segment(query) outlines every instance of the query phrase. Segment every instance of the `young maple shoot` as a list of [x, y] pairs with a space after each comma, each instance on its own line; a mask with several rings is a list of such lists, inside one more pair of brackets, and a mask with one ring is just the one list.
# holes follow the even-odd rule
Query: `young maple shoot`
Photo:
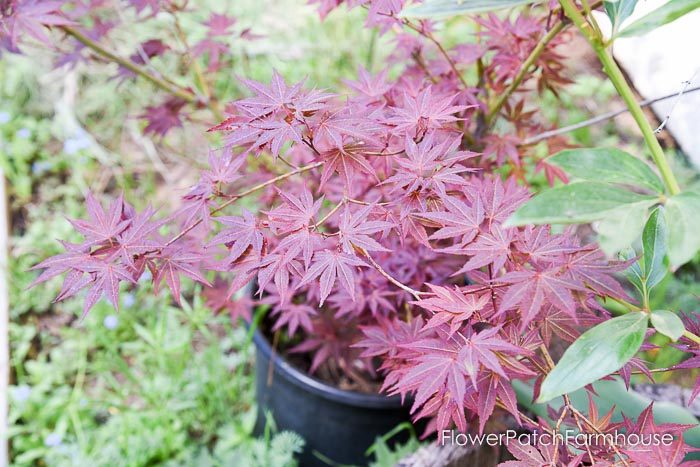
[[[573, 343], [586, 329], [617, 323], [601, 304], [610, 299], [635, 306], [615, 275], [629, 267], [629, 261], [611, 261], [595, 244], [582, 242], [572, 229], [552, 231], [537, 204], [526, 204], [530, 196], [528, 166], [544, 171], [548, 182], [567, 181], [567, 159], [544, 160], [539, 151], [520, 143], [545, 128], [536, 110], [542, 91], [558, 91], [569, 83], [561, 47], [571, 35], [557, 34], [560, 8], [544, 5], [507, 17], [491, 14], [472, 18], [480, 26], [476, 37], [447, 49], [437, 40], [433, 20], [412, 20], [399, 16], [405, 1], [355, 1], [367, 8], [367, 26], [395, 36], [397, 46], [389, 60], [398, 73], [360, 71], [345, 94], [320, 91], [303, 82], [290, 84], [276, 71], [268, 84], [242, 79], [251, 96], [231, 103], [213, 131], [221, 136], [222, 146], [210, 152], [209, 165], [173, 214], [158, 221], [152, 208], [137, 212], [121, 195], [104, 209], [93, 194], [86, 195], [88, 219], [70, 221], [83, 238], [79, 244], [64, 243], [66, 251], [34, 266], [42, 271], [35, 284], [66, 274], [57, 301], [69, 298], [86, 289], [85, 314], [103, 296], [118, 308], [120, 286], [136, 287], [148, 269], [156, 291], [164, 283], [178, 302], [183, 277], [201, 283], [212, 306], [250, 319], [250, 312], [236, 307], [233, 295], [254, 283], [254, 303], [271, 305], [272, 331], [286, 331], [294, 345], [289, 352], [309, 354], [311, 374], [341, 377], [357, 387], [380, 386], [385, 393], [411, 397], [414, 419], [428, 419], [426, 435], [446, 429], [484, 432], [497, 411], [506, 411], [529, 430], [549, 430], [564, 423], [588, 432], [626, 427], [629, 433], [672, 432], [674, 445], [646, 451], [612, 443], [582, 451], [570, 443], [510, 448], [519, 460], [531, 455], [548, 464], [631, 462], [671, 465], [688, 451], [681, 425], [653, 425], [651, 406], [634, 421], [613, 424], [592, 402], [586, 415], [568, 403], [551, 406], [547, 417], [532, 421], [517, 404], [514, 382], [533, 382], [536, 394], [554, 366], [548, 350], [560, 342]], [[145, 78], [168, 95], [164, 104], [145, 109], [146, 131], [163, 136], [186, 122], [187, 111], [204, 107], [218, 113], [216, 96], [210, 95], [206, 77], [227, 70], [229, 49], [222, 41], [235, 27], [234, 17], [216, 13], [206, 21], [207, 36], [191, 48], [191, 60], [207, 67], [196, 92], [150, 74], [145, 60], [175, 51], [161, 42], [144, 42], [139, 53], [123, 61], [98, 44], [112, 27], [99, 21], [106, 7], [99, 2], [13, 0], [2, 4], [1, 44], [8, 51], [19, 52], [22, 39], [52, 45], [47, 28], [75, 49], [59, 59], [63, 64], [88, 59], [87, 50], [118, 63], [122, 80]], [[658, 314], [667, 332], [678, 339], [677, 347], [693, 355], [677, 368], [696, 368], [700, 362], [700, 346], [690, 338], [700, 331], [698, 321], [684, 316], [685, 335], [672, 318]], [[587, 222], [600, 219], [601, 200], [565, 200], [574, 212], [546, 211], [558, 222]], [[645, 318], [634, 348], [611, 370], [629, 385], [632, 372], [650, 372], [634, 354], [648, 335]], [[174, 1], [130, 1], [137, 14], [183, 14]], [[651, 207], [660, 197], [610, 187], [623, 200]], [[587, 194], [612, 181], [600, 178], [555, 189]], [[315, 0], [323, 17], [344, 2], [336, 0]], [[641, 171], [647, 187], [664, 190], [655, 175]], [[238, 201], [253, 196], [260, 209], [246, 209]]]

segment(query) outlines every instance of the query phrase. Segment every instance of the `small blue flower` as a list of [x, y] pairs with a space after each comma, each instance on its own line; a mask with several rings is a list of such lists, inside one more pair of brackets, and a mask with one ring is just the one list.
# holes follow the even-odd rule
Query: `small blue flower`
[[141, 283], [145, 283], [148, 282], [152, 279], [152, 275], [150, 271], [151, 270], [146, 269], [139, 279], [140, 284]]
[[58, 433], [54, 432], [45, 437], [44, 444], [47, 447], [54, 447], [58, 446], [62, 444], [62, 435]]
[[125, 294], [123, 299], [123, 303], [125, 307], [130, 308], [135, 304], [136, 299], [133, 293], [128, 293], [126, 294]]
[[0, 111], [0, 124], [3, 124], [9, 122], [11, 119], [11, 114], [6, 111]]
[[20, 139], [29, 139], [31, 136], [31, 130], [27, 128], [20, 128], [16, 133], [16, 137]]
[[103, 323], [103, 324], [107, 329], [111, 330], [115, 329], [118, 325], [118, 317], [115, 315], [109, 315], [104, 318]]
[[41, 175], [49, 171], [53, 168], [53, 163], [49, 161], [37, 161], [32, 164], [31, 170], [33, 174], [37, 175]]
[[91, 140], [86, 132], [82, 130], [78, 130], [72, 137], [67, 138], [64, 142], [64, 152], [70, 155], [76, 154], [80, 150], [89, 148], [92, 144]]
[[14, 388], [14, 398], [19, 402], [23, 402], [29, 399], [31, 395], [32, 390], [29, 385], [21, 385]]

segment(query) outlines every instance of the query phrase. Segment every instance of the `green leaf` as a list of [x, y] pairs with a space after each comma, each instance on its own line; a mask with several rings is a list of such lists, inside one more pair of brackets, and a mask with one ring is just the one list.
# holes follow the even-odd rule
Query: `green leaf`
[[659, 207], [652, 212], [646, 224], [642, 235], [643, 255], [643, 273], [647, 288], [650, 289], [659, 283], [666, 275], [668, 270], [664, 263], [667, 249], [667, 232], [665, 219], [663, 213], [663, 208]]
[[664, 193], [664, 185], [648, 164], [636, 157], [618, 149], [612, 148], [582, 148], [562, 151], [548, 159], [548, 163], [559, 167], [572, 177], [576, 179], [632, 185], [649, 189], [659, 193]]
[[555, 224], [586, 223], [604, 218], [615, 214], [617, 210], [652, 206], [657, 200], [656, 196], [644, 195], [621, 189], [605, 183], [593, 182], [577, 182], [544, 191], [524, 204], [506, 221], [506, 225], [515, 226], [530, 224]]
[[[629, 281], [636, 287], [640, 294], [644, 293], [645, 288], [644, 284], [645, 280], [639, 261], [636, 261], [624, 272]], [[630, 247], [620, 252], [620, 256], [623, 261], [628, 261], [637, 257], [636, 253], [633, 248]]]
[[700, 0], [672, 0], [662, 6], [639, 19], [624, 29], [619, 35], [620, 37], [640, 35], [648, 32], [659, 27], [672, 22], [690, 12], [700, 7]]
[[420, 4], [402, 10], [400, 17], [425, 18], [441, 18], [465, 14], [481, 13], [506, 8], [533, 3], [537, 0], [428, 0]]
[[668, 199], [665, 205], [665, 215], [668, 227], [668, 252], [670, 261], [673, 266], [679, 266], [693, 259], [700, 247], [700, 193], [688, 192], [681, 193]]
[[547, 376], [542, 384], [538, 402], [546, 402], [556, 397], [579, 389], [618, 370], [636, 354], [643, 342], [648, 321], [648, 317], [645, 313], [634, 312], [605, 321], [583, 333], [566, 351], [555, 367]]
[[656, 330], [670, 338], [674, 341], [677, 341], [683, 334], [685, 330], [684, 324], [678, 316], [672, 312], [667, 310], [656, 310], [651, 313], [651, 322]]
[[612, 25], [612, 35], [615, 36], [622, 22], [631, 15], [637, 3], [637, 0], [616, 0], [612, 1], [604, 1], [604, 7]]
[[640, 237], [643, 231], [647, 214], [648, 207], [644, 205], [640, 205], [619, 211], [618, 215], [609, 217], [601, 220], [594, 226], [598, 236], [598, 242], [605, 253], [611, 255], [629, 246]]

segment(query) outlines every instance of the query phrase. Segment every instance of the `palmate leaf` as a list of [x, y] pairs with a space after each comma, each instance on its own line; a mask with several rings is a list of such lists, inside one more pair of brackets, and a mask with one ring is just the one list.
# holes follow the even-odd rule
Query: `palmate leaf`
[[618, 370], [636, 354], [643, 342], [648, 321], [648, 316], [643, 313], [634, 312], [605, 321], [582, 334], [566, 351], [555, 367], [547, 376], [542, 384], [538, 402], [546, 402], [558, 396], [577, 390], [606, 376]]
[[672, 0], [655, 10], [644, 16], [627, 27], [623, 29], [619, 36], [622, 37], [642, 35], [664, 25], [672, 22], [700, 7], [700, 0]]
[[624, 209], [637, 208], [643, 206], [650, 207], [659, 200], [656, 196], [639, 194], [619, 188], [606, 183], [585, 181], [570, 184], [545, 191], [536, 196], [521, 207], [506, 221], [505, 226], [519, 226], [529, 224], [563, 224], [586, 223], [602, 219], [618, 213]]
[[469, 14], [480, 13], [527, 4], [533, 3], [537, 0], [427, 0], [421, 4], [410, 7], [403, 10], [400, 16], [404, 17], [421, 18], [438, 18], [447, 17], [464, 14]]

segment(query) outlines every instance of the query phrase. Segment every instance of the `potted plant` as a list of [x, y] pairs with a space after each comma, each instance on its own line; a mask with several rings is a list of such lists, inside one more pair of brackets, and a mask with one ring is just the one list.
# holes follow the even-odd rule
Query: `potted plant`
[[[228, 279], [227, 299], [255, 281], [254, 299], [269, 310], [257, 315], [258, 389], [261, 405], [286, 426], [307, 427], [307, 447], [337, 462], [355, 462], [375, 430], [384, 430], [402, 419], [405, 410], [426, 423], [424, 435], [437, 434], [438, 441], [450, 443], [456, 433], [484, 433], [496, 411], [505, 411], [530, 430], [550, 432], [569, 425], [584, 433], [669, 434], [671, 443], [650, 450], [626, 441], [581, 446], [569, 440], [558, 445], [511, 443], [510, 450], [518, 460], [537, 459], [544, 463], [679, 462], [689, 449], [682, 438], [687, 425], [654, 424], [651, 407], [618, 424], [592, 406], [573, 405], [569, 395], [615, 373], [628, 383], [632, 372], [649, 372], [637, 356], [653, 334], [665, 335], [690, 356], [700, 353], [697, 320], [649, 307], [650, 293], [670, 268], [691, 260], [700, 246], [691, 232], [700, 194], [680, 189], [654, 133], [610, 53], [589, 10], [601, 6], [562, 0], [556, 6], [525, 11], [514, 19], [492, 15], [474, 18], [479, 27], [476, 41], [447, 48], [435, 37], [433, 21], [405, 17], [434, 15], [437, 2], [427, 2], [399, 15], [403, 2], [368, 1], [368, 24], [383, 31], [397, 30], [398, 47], [390, 59], [399, 72], [371, 74], [362, 69], [348, 92], [333, 93], [287, 82], [275, 71], [269, 84], [242, 79], [252, 96], [229, 104], [226, 118], [210, 130], [221, 134], [221, 146], [209, 152], [209, 167], [183, 199], [183, 208], [165, 220], [155, 220], [156, 210], [135, 211], [121, 196], [104, 209], [92, 195], [87, 195], [88, 220], [71, 221], [84, 238], [81, 244], [65, 244], [66, 252], [36, 265], [44, 270], [37, 283], [67, 272], [59, 301], [86, 289], [85, 313], [103, 296], [118, 307], [120, 283], [136, 284], [149, 269], [155, 290], [165, 284], [179, 301], [181, 276], [208, 286], [213, 273]], [[571, 149], [547, 158], [528, 141], [541, 142], [542, 123], [531, 106], [538, 92], [516, 93], [536, 82], [538, 91], [556, 90], [568, 83], [560, 50], [567, 36], [560, 31], [573, 25], [587, 38], [643, 134], [655, 166], [617, 149]], [[642, 247], [614, 261], [594, 244], [582, 242], [573, 229], [553, 229], [546, 224], [610, 222], [623, 213], [638, 221]], [[540, 403], [554, 402], [535, 421], [519, 405], [526, 382]], [[315, 437], [344, 426], [349, 434], [340, 444], [323, 446]], [[530, 199], [534, 169], [544, 172], [553, 187]], [[374, 426], [357, 414], [361, 408], [377, 409]], [[638, 293], [622, 286], [617, 274], [626, 270]], [[447, 2], [450, 11], [471, 12], [475, 5]], [[556, 365], [557, 344], [572, 343]], [[338, 5], [322, 2], [323, 13]], [[681, 364], [695, 368], [697, 357]]]

